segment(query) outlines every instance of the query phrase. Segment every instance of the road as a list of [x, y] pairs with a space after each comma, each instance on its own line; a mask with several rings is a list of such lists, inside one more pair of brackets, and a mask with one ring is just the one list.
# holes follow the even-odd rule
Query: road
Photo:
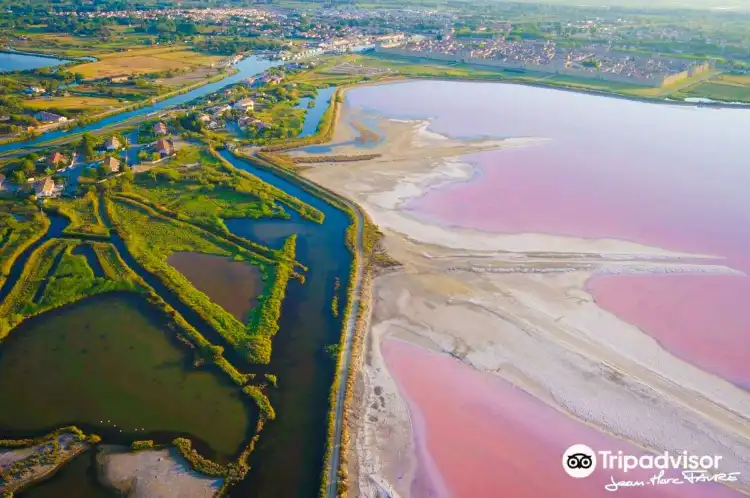
[[358, 206], [343, 197], [338, 197], [344, 202], [353, 208], [357, 216], [358, 229], [356, 236], [356, 248], [358, 255], [358, 261], [355, 285], [351, 295], [352, 303], [351, 310], [346, 325], [344, 346], [336, 390], [336, 408], [334, 422], [334, 438], [329, 467], [326, 471], [328, 476], [326, 494], [326, 498], [336, 498], [337, 494], [338, 474], [337, 472], [340, 460], [344, 410], [347, 379], [349, 374], [352, 354], [352, 345], [355, 332], [361, 299], [361, 295], [364, 273], [364, 262], [363, 240], [364, 218]]

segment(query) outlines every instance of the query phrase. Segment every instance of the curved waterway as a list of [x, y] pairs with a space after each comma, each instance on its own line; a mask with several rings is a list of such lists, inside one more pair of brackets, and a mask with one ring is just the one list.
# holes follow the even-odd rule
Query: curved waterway
[[[205, 85], [180, 95], [168, 98], [151, 105], [138, 109], [109, 116], [86, 126], [77, 128], [73, 131], [78, 132], [96, 131], [106, 127], [115, 125], [130, 119], [159, 111], [171, 107], [186, 103], [258, 74], [273, 66], [278, 65], [278, 62], [269, 61], [255, 56], [250, 56], [237, 63], [234, 67], [239, 71], [219, 81]], [[66, 136], [68, 131], [57, 130], [44, 133], [37, 138], [28, 141], [11, 143], [0, 146], [0, 153], [5, 153], [37, 145]]]
[[323, 88], [319, 90], [313, 100], [314, 102], [312, 107], [307, 107], [312, 98], [306, 97], [301, 99], [297, 107], [306, 109], [305, 117], [303, 126], [298, 136], [300, 138], [309, 137], [316, 133], [317, 129], [322, 118], [329, 106], [332, 97], [338, 87], [332, 86], [327, 88]]

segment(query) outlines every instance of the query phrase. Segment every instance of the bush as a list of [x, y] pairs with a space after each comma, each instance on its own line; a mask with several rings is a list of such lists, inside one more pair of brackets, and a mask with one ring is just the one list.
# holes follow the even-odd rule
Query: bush
[[192, 449], [192, 445], [191, 441], [185, 438], [176, 438], [171, 442], [175, 447], [182, 457], [186, 459], [190, 463], [194, 470], [206, 475], [218, 477], [227, 477], [229, 469], [225, 466], [217, 463], [205, 458], [198, 454], [196, 450]]
[[134, 441], [131, 445], [131, 449], [135, 451], [145, 450], [146, 449], [150, 449], [154, 447], [154, 441], [152, 440], [142, 440], [140, 441]]

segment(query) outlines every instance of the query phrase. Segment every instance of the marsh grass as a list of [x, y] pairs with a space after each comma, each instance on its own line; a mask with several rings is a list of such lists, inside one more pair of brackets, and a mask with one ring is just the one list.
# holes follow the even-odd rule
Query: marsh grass
[[105, 238], [109, 237], [109, 230], [106, 228], [99, 215], [99, 201], [96, 193], [92, 191], [87, 193], [82, 197], [73, 200], [61, 199], [48, 201], [48, 205], [59, 213], [70, 220], [70, 224], [65, 228], [63, 233], [73, 235], [93, 236]]

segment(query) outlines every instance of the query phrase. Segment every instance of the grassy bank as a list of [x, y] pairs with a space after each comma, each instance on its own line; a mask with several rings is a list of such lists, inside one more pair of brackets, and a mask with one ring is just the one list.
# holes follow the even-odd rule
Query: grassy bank
[[16, 259], [32, 244], [42, 238], [49, 228], [50, 224], [49, 219], [32, 205], [0, 200], [0, 288], [4, 284]]
[[94, 191], [90, 191], [82, 197], [72, 200], [50, 200], [47, 204], [48, 208], [65, 217], [70, 220], [70, 224], [64, 229], [63, 233], [74, 236], [78, 235], [88, 237], [94, 237], [106, 239], [109, 238], [109, 230], [106, 228], [99, 215], [99, 202], [98, 197]]
[[299, 213], [302, 217], [318, 223], [324, 222], [324, 216], [322, 212], [279, 189], [261, 180], [255, 176], [245, 171], [240, 170], [236, 168], [218, 154], [215, 150], [211, 149], [211, 153], [218, 159], [219, 159], [226, 170], [246, 180], [252, 181], [254, 185], [254, 194], [261, 198], [270, 196]]
[[258, 299], [259, 304], [253, 309], [248, 325], [249, 338], [246, 346], [252, 362], [266, 364], [270, 363], [273, 338], [279, 330], [278, 321], [281, 315], [281, 309], [289, 279], [294, 274], [296, 250], [296, 234], [293, 234], [285, 241], [278, 258], [270, 281], [266, 283], [266, 290]]
[[73, 303], [85, 297], [106, 292], [119, 291], [140, 291], [133, 275], [121, 267], [115, 270], [118, 275], [126, 277], [117, 279], [97, 278], [83, 256], [72, 254], [72, 250], [81, 244], [79, 240], [65, 239], [52, 239], [47, 241], [34, 251], [27, 261], [19, 278], [0, 306], [0, 341], [24, 320], [49, 310]]

